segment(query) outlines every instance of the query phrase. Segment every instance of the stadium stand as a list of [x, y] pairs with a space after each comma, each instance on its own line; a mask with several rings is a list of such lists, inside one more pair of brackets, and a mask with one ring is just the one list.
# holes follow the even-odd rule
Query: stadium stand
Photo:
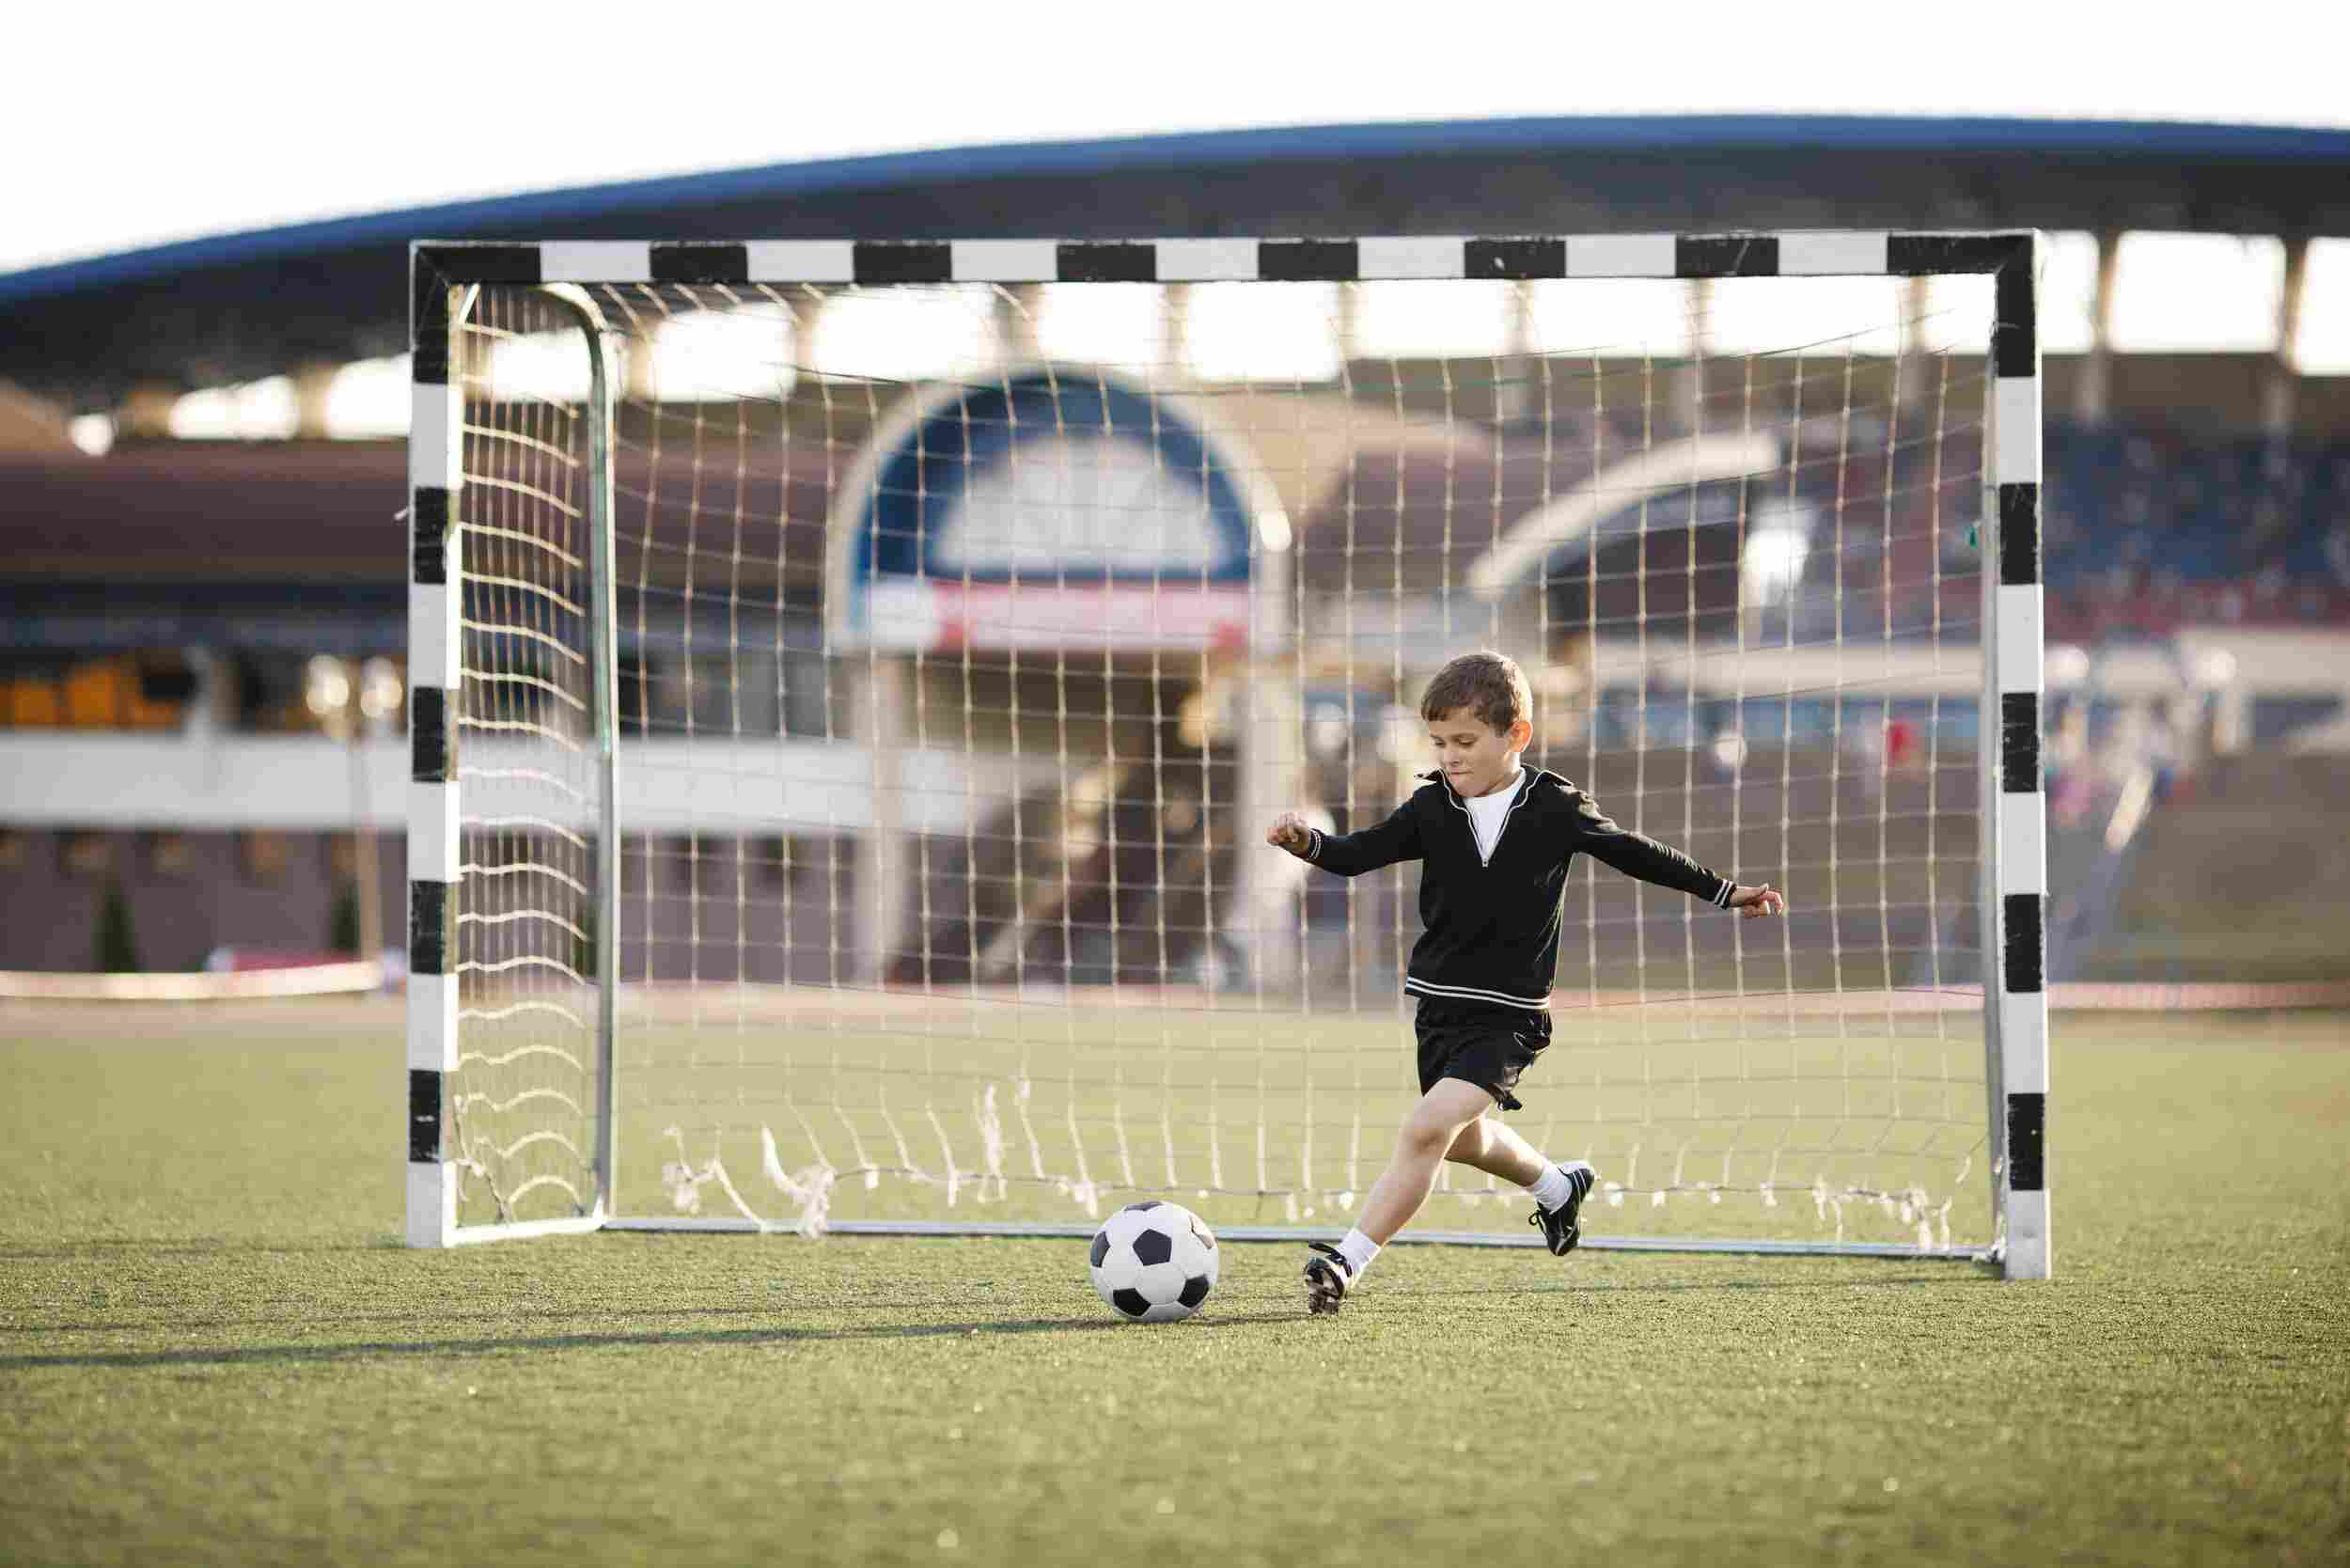
[[[357, 656], [399, 652], [403, 570], [390, 517], [401, 491], [400, 453], [387, 445], [314, 443], [255, 447], [159, 443], [124, 448], [104, 461], [45, 455], [0, 463], [0, 553], [13, 564], [6, 592], [12, 676], [0, 689], [8, 726], [24, 730], [180, 729], [181, 701], [147, 697], [129, 650], [214, 646], [236, 670], [227, 724], [247, 731], [306, 726], [284, 688], [290, 665], [321, 649]], [[2350, 447], [2274, 452], [2261, 441], [2189, 441], [2151, 428], [2058, 425], [2049, 431], [2051, 635], [2092, 645], [2159, 641], [2185, 625], [2350, 626], [2344, 541]], [[1452, 494], [1499, 497], [1501, 526], [1590, 467], [1592, 432], [1566, 420], [1544, 444], [1523, 438], [1450, 453], [1426, 445], [1361, 451], [1303, 524], [1299, 560], [1309, 583], [1369, 586], [1392, 561], [1431, 562]], [[222, 940], [289, 949], [316, 947], [332, 917], [332, 850], [305, 850], [270, 873], [228, 834], [194, 831], [180, 873], [137, 876], [148, 962], [186, 968]], [[1146, 947], [1171, 932], [1177, 959], [1205, 962], [1203, 888], [1230, 882], [1223, 864], [1156, 873], [1141, 864], [1154, 833], [1138, 822], [1071, 827], [1058, 796], [1024, 803], [1025, 837], [1081, 838], [1069, 928], [1107, 930], [1110, 891], [1183, 882], [1167, 910], [1127, 907], [1117, 923], [1131, 952], [1071, 955], [1081, 974], [1156, 965]], [[1944, 495], [1945, 538], [1934, 536], [1934, 494], [1897, 455], [1890, 526], [1872, 499], [1846, 504], [1850, 532], [1895, 541], [1885, 557], [1845, 564], [1848, 604], [1892, 593], [1897, 618], [1930, 616], [1935, 552], [1964, 549], [1965, 496]], [[961, 929], [962, 912], [906, 940], [908, 953], [996, 953], [1018, 892], [954, 839], [922, 847], [917, 857], [943, 886], [975, 878], [976, 894], [943, 893], [938, 908], [977, 913], [980, 930]], [[1551, 599], [1560, 629], [1633, 627], [1638, 557], [1671, 570], [1688, 543], [1673, 533], [1608, 546], [1595, 566], [1601, 602], [1586, 604], [1581, 572], [1562, 573]], [[2055, 824], [2060, 885], [2086, 909], [2101, 907], [2122, 880], [2097, 848], [2118, 785], [2108, 781], [2078, 808], [2093, 832]], [[1669, 706], [1670, 693], [1606, 692], [1594, 715], [1606, 777], [1640, 774], [1638, 732]], [[100, 897], [59, 832], [55, 849], [15, 828], [16, 878], [69, 909]], [[1210, 773], [1230, 767], [1170, 734], [1163, 749], [1193, 759], [1160, 838], [1180, 855], [1207, 827], [1196, 801], [1231, 795]], [[87, 921], [14, 926], [0, 967], [71, 968], [87, 961]], [[765, 862], [762, 878], [850, 876], [820, 845], [711, 845], [704, 870], [723, 880], [736, 853]], [[1733, 529], [1696, 530], [1717, 598], [1699, 604], [1700, 635], [1735, 619]], [[762, 477], [789, 527], [820, 530], [827, 501], [821, 471]], [[746, 933], [754, 944], [796, 953], [801, 979], [822, 974], [835, 938], [804, 902], [800, 931]], [[2270, 746], [2337, 713], [2339, 705], [2303, 700], [2256, 704], [2250, 742]], [[1923, 956], [1960, 911], [1919, 896], [1898, 900], [1919, 926], [1901, 945]], [[2221, 769], [2211, 808], [2254, 818], [2248, 758]], [[812, 571], [794, 580], [785, 616], [808, 628], [821, 613], [821, 581]], [[1886, 494], [1881, 460], [1871, 454], [1841, 475], [1851, 495]], [[682, 725], [676, 683], [653, 682], [653, 726]], [[126, 833], [111, 855], [124, 868], [153, 858], [152, 834]], [[2167, 824], [2155, 859], [2171, 866], [2196, 831]], [[1801, 486], [1816, 498], [1838, 488], [1833, 463], [1809, 468]], [[1649, 619], [1650, 635], [1673, 640], [1687, 629], [1673, 614]], [[2099, 920], [2077, 917], [2060, 931], [2087, 945]], [[249, 890], [224, 903], [205, 868]], [[1830, 816], [1825, 797], [1794, 802], [1796, 818]], [[1825, 843], [1789, 846], [1792, 858], [1826, 860]], [[388, 886], [399, 886], [400, 844], [386, 842]], [[2115, 723], [2107, 704], [2091, 738], [2104, 745]], [[1629, 942], [1628, 902], [1606, 928]], [[1039, 941], [1061, 939], [1058, 904]], [[1681, 813], [1650, 784], [1650, 809]], [[2317, 796], [2295, 808], [2313, 831]], [[245, 564], [233, 581], [220, 575], [231, 555]], [[1692, 723], [1706, 734], [1729, 720], [1718, 714]], [[1040, 947], [1018, 962], [1059, 964]], [[1944, 613], [1972, 617], [1962, 592]], [[1111, 871], [1119, 845], [1135, 863]]]
[[[349, 826], [298, 814], [273, 821], [268, 792], [152, 819], [87, 821], [41, 791], [74, 737], [158, 745], [327, 740], [301, 702], [306, 660], [399, 655], [404, 639], [403, 449], [386, 441], [174, 442], [158, 415], [178, 392], [397, 352], [405, 340], [405, 243], [414, 237], [1315, 234], [1340, 211], [1350, 232], [1449, 232], [1464, 223], [1532, 232], [1822, 227], [2177, 228], [2294, 238], [2350, 232], [2350, 135], [2241, 127], [1698, 118], [1306, 129], [918, 154], [589, 188], [209, 240], [0, 276], [0, 376], [24, 387], [0, 408], [0, 877], [57, 917], [0, 933], [0, 969], [86, 967], [113, 884], [130, 887], [146, 964], [192, 969], [215, 947], [312, 950], [344, 919]], [[2265, 755], [2343, 729], [2343, 694], [2309, 681], [2248, 700], [2234, 752], [2214, 741], [2210, 696], [2183, 679], [2167, 717], [2096, 689], [2098, 659], [2209, 631], [2340, 633], [2350, 628], [2350, 377], [2298, 377], [2274, 354], [2048, 354], [2047, 636], [2084, 651], [2073, 730], [2050, 713], [2057, 879], [2078, 906], [2057, 914], [2058, 964], [2157, 925], [2141, 864], [2189, 865], [2205, 831], [2252, 830], [2271, 797], [2295, 831], [2324, 833], [2341, 758]], [[1476, 493], [1496, 528], [1642, 438], [1556, 397], [1537, 427], [1477, 386], [1409, 363], [1349, 367], [1355, 398], [1405, 414], [1445, 413], [1450, 435], [1359, 444], [1297, 516], [1307, 581], [1359, 583], [1448, 525], [1447, 495]], [[1936, 561], [1964, 564], [1975, 498], [1937, 488], [1900, 430], [1802, 451], [1795, 499], [1841, 509], [1847, 534], [1885, 543], [1845, 557], [1839, 589], [1898, 621], [1972, 619], [1971, 590], [1936, 595]], [[1631, 627], [1631, 561], [1706, 567], [1695, 624], [1651, 616], [1648, 636], [1711, 635], [1735, 616], [1735, 496], [1700, 494], [1698, 527], [1612, 543], [1553, 584], [1548, 611], [1560, 630]], [[1663, 693], [1598, 692], [1590, 719], [1604, 766], [1699, 739], [1724, 716]], [[1070, 843], [1082, 925], [1108, 923], [1098, 904], [1143, 874], [1107, 862], [1141, 824], [1093, 821], [1058, 794], [1018, 808]], [[787, 560], [819, 561], [830, 470], [814, 458], [754, 465], [752, 504], [781, 521]], [[926, 851], [932, 874], [974, 879], [979, 933], [931, 931], [912, 950], [989, 952], [1016, 897], [952, 841]], [[712, 845], [709, 870], [741, 855], [775, 882], [851, 875], [832, 848], [781, 840]], [[623, 649], [655, 727], [692, 713], [694, 686], [656, 651]], [[1159, 870], [1168, 904], [1120, 928], [1202, 932], [1208, 864]], [[813, 645], [822, 586], [813, 568], [790, 573], [771, 604], [783, 650]], [[787, 407], [841, 452], [864, 437], [857, 409]], [[84, 457], [64, 435], [72, 414], [112, 415], [120, 439], [105, 458]], [[2104, 848], [2138, 770], [2160, 781], [2160, 809]], [[1931, 965], [1949, 902], [1921, 895], [1904, 949]], [[381, 927], [401, 930], [400, 836], [384, 834]], [[1158, 831], [1180, 848], [1215, 827], [1182, 790]], [[335, 751], [307, 772], [274, 763], [287, 795], [344, 776]], [[1213, 799], [1225, 760], [1190, 745], [1191, 794]], [[2165, 971], [2143, 934], [2129, 936], [2115, 975]], [[812, 924], [790, 937], [792, 963], [821, 963], [833, 935]], [[385, 780], [399, 779], [396, 712], [376, 742]], [[1044, 953], [1105, 974], [1142, 957]], [[1946, 449], [1969, 465], [1975, 431], [1955, 415]], [[377, 825], [398, 825], [397, 790], [385, 785]], [[1677, 742], [1652, 732], [1673, 711], [1686, 715]]]

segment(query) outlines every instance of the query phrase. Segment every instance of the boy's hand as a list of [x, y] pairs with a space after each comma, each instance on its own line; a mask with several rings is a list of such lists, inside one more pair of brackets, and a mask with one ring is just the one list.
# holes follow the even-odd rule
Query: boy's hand
[[1309, 851], [1312, 839], [1311, 831], [1302, 814], [1295, 811], [1288, 811], [1278, 817], [1266, 835], [1266, 842], [1303, 858]]
[[1751, 918], [1780, 915], [1785, 912], [1786, 904], [1783, 896], [1770, 885], [1749, 886], [1736, 886], [1729, 902], [1729, 907], [1739, 910], [1743, 917]]

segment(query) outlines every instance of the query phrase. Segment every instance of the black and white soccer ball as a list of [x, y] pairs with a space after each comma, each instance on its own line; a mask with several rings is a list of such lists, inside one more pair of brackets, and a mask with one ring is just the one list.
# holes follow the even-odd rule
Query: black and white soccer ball
[[1217, 1280], [1220, 1254], [1214, 1234], [1199, 1218], [1183, 1206], [1154, 1199], [1128, 1204], [1109, 1216], [1093, 1236], [1089, 1252], [1089, 1276], [1102, 1299], [1122, 1317], [1137, 1322], [1161, 1323], [1188, 1318], [1200, 1308]]

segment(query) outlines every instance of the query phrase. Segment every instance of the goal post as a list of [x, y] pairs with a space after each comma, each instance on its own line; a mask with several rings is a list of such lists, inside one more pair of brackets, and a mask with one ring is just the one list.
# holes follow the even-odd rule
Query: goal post
[[[463, 328], [512, 337], [478, 283], [418, 288], [413, 291], [409, 660], [412, 763], [409, 806], [408, 1150], [405, 1232], [409, 1246], [427, 1247], [597, 1230], [609, 1215], [619, 1122], [614, 1107], [618, 932], [612, 919], [581, 917], [619, 907], [612, 384], [600, 314], [586, 292], [558, 287], [535, 290], [523, 309], [574, 329], [586, 386], [577, 405], [539, 411], [561, 429], [560, 442], [468, 423]], [[561, 801], [464, 810], [460, 759], [463, 730], [557, 732], [525, 713], [514, 692], [535, 686], [571, 703], [586, 741], [567, 781], [528, 767], [476, 769], [478, 775]], [[515, 1045], [517, 1055], [556, 1058], [555, 1081], [501, 1085], [507, 1095], [465, 1084], [467, 1024], [478, 1046], [497, 1033], [500, 1014], [563, 1017], [570, 1036]], [[507, 1007], [465, 1012], [461, 974], [509, 973], [519, 966], [545, 971], [571, 992], [569, 1009], [538, 987], [505, 982]], [[504, 872], [569, 889], [568, 908], [517, 901], [462, 896], [468, 871], [484, 880]], [[468, 1137], [466, 1126], [535, 1103], [562, 1105], [564, 1126], [534, 1125], [502, 1146], [495, 1133]], [[523, 674], [509, 645], [525, 637], [567, 654], [568, 680]], [[529, 444], [545, 474], [467, 453], [485, 440]], [[517, 919], [541, 929], [498, 954], [476, 933]], [[460, 1224], [461, 1197], [469, 1179], [487, 1193], [492, 1215]], [[474, 1080], [494, 1077], [499, 1051], [474, 1051]], [[519, 1218], [540, 1187], [558, 1195], [551, 1213]], [[470, 584], [465, 560], [467, 531], [497, 544], [478, 550]], [[521, 1155], [540, 1144], [563, 1151], [554, 1163]], [[496, 499], [467, 495], [468, 470]], [[518, 575], [504, 556], [530, 562]]]
[[2037, 233], [2023, 237], [2016, 259], [1998, 269], [1986, 424], [1990, 450], [1982, 526], [1986, 728], [1998, 703], [1998, 739], [1980, 747], [1988, 772], [1983, 797], [1992, 830], [1984, 842], [1986, 1052], [1992, 1163], [2004, 1233], [2004, 1266], [2010, 1278], [2049, 1278], [2052, 1267], [2046, 1169], [2046, 1115], [2048, 1092], [2046, 817], [2042, 746], [2045, 684], [2041, 495], [2043, 419], [2036, 303]]
[[[1174, 1194], [1238, 1239], [1342, 1230], [1416, 1091], [1402, 981], [1418, 868], [1331, 879], [1261, 845], [1265, 818], [1293, 805], [1341, 829], [1377, 820], [1412, 786], [1418, 688], [1448, 655], [1490, 645], [1519, 658], [1537, 686], [1533, 762], [1586, 784], [1616, 819], [1791, 897], [1788, 921], [1744, 923], [1578, 862], [1566, 897], [1553, 1047], [1529, 1074], [1518, 1127], [1548, 1152], [1601, 1167], [1587, 1246], [1997, 1259], [2011, 1278], [2049, 1273], [2036, 235], [1843, 232], [1478, 239], [418, 243], [412, 255], [408, 1242], [424, 1247], [599, 1228], [1075, 1235], [1126, 1194]], [[1407, 1239], [1527, 1245], [1522, 1195], [1460, 1168]]]

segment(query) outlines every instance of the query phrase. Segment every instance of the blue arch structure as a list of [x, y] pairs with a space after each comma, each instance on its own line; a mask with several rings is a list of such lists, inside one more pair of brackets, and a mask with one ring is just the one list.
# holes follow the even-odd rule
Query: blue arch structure
[[[1039, 371], [979, 386], [930, 412], [882, 458], [875, 481], [856, 521], [854, 567], [858, 576], [965, 576], [936, 559], [943, 536], [936, 525], [960, 502], [973, 478], [1012, 457], [1024, 432], [1073, 431], [1147, 444], [1161, 467], [1200, 491], [1215, 526], [1221, 552], [1199, 576], [1214, 583], [1247, 580], [1249, 510], [1233, 479], [1211, 453], [1202, 434], [1164, 401], [1106, 379], [1067, 380]], [[1096, 580], [1158, 581], [1158, 572], [1088, 572]], [[975, 581], [1008, 582], [1008, 572], [979, 569], [967, 574]]]
[[[1255, 507], [1222, 445], [1178, 402], [1093, 370], [1073, 377], [1041, 366], [991, 384], [934, 388], [884, 424], [839, 494], [827, 607], [838, 636], [895, 646], [1010, 646], [1048, 624], [1057, 639], [1091, 647], [1232, 645], [1247, 637]], [[947, 554], [963, 506], [976, 483], [1019, 457], [1026, 443], [1071, 437], [1127, 443], [1146, 452], [1155, 468], [1196, 495], [1206, 511], [1212, 541], [1197, 565], [1124, 570], [1091, 562], [1068, 562], [1018, 573], [1009, 562], [954, 563]]]

